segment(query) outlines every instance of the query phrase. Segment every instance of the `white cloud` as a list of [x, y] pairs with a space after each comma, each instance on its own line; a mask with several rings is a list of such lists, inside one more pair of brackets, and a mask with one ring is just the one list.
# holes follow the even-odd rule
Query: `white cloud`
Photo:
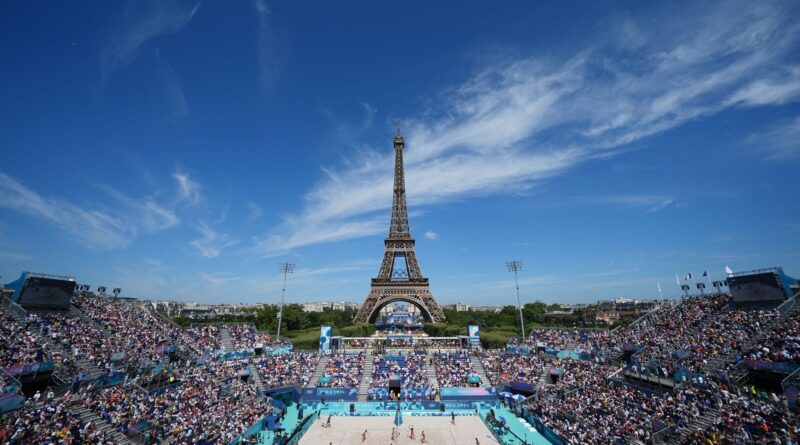
[[[413, 119], [404, 120], [407, 148], [405, 159], [409, 206], [423, 206], [526, 189], [584, 162], [617, 155], [631, 143], [734, 106], [778, 105], [796, 100], [797, 71], [791, 63], [800, 38], [800, 24], [792, 20], [792, 3], [728, 3], [702, 3], [669, 15], [636, 18], [635, 26], [624, 28], [624, 35], [600, 35], [570, 56], [559, 58], [533, 56], [492, 64], [466, 81], [425, 102], [436, 104]], [[258, 248], [268, 254], [313, 244], [376, 234], [387, 228], [386, 212], [391, 202], [393, 154], [388, 141], [385, 148], [358, 151], [357, 157], [323, 169], [325, 176], [305, 197], [303, 211], [286, 218], [285, 224], [259, 241]], [[652, 212], [674, 205], [671, 197], [646, 202]], [[624, 43], [631, 35], [639, 44]]]
[[193, 180], [187, 173], [175, 172], [172, 177], [177, 181], [178, 189], [178, 194], [180, 198], [193, 204], [197, 203], [201, 200], [200, 187], [199, 183]]
[[4, 251], [0, 251], [0, 261], [11, 263], [18, 263], [29, 262], [32, 258], [30, 255], [13, 252]]
[[216, 258], [225, 249], [233, 246], [239, 243], [239, 240], [226, 233], [217, 232], [206, 223], [202, 222], [195, 226], [195, 230], [201, 235], [201, 238], [191, 241], [190, 245], [199, 251], [201, 255], [207, 258]]
[[777, 123], [765, 131], [751, 135], [747, 140], [748, 144], [755, 147], [767, 154], [768, 159], [776, 161], [781, 161], [800, 158], [800, 116], [793, 119]]
[[170, 64], [162, 57], [159, 50], [155, 49], [155, 53], [160, 65], [159, 70], [164, 82], [167, 95], [171, 109], [171, 113], [172, 117], [177, 118], [185, 117], [188, 113], [188, 106], [182, 88], [180, 81], [177, 75]]
[[270, 19], [271, 11], [264, 0], [252, 0], [252, 4], [256, 12], [258, 21], [258, 59], [260, 67], [260, 81], [263, 87], [269, 87], [275, 82], [280, 73], [279, 69], [280, 49], [276, 43], [274, 33], [270, 25]]
[[99, 209], [85, 209], [59, 199], [44, 197], [23, 185], [7, 175], [0, 173], [0, 207], [14, 210], [43, 219], [60, 227], [67, 232], [74, 238], [94, 248], [101, 249], [110, 249], [125, 246], [136, 236], [136, 228], [123, 219]]
[[136, 58], [142, 45], [160, 36], [175, 33], [184, 28], [192, 19], [200, 6], [200, 2], [182, 2], [171, 0], [151, 0], [127, 9], [123, 22], [101, 53], [100, 66], [104, 83], [110, 78], [115, 71], [129, 64]]
[[124, 247], [142, 233], [153, 233], [167, 229], [179, 224], [179, 220], [172, 210], [162, 206], [149, 197], [134, 199], [126, 196], [109, 187], [100, 186], [122, 205], [111, 209], [101, 206], [90, 208], [79, 206], [62, 199], [42, 196], [33, 190], [18, 182], [10, 176], [0, 173], [0, 207], [15, 210], [42, 219], [59, 227], [67, 232], [75, 239], [94, 249], [105, 250]]
[[139, 199], [132, 198], [118, 191], [111, 187], [103, 185], [96, 185], [101, 189], [118, 201], [123, 207], [117, 212], [125, 216], [129, 222], [133, 222], [144, 231], [148, 233], [153, 233], [173, 227], [179, 224], [180, 220], [173, 210], [158, 203], [151, 197], [146, 197]]
[[424, 233], [425, 238], [432, 240], [436, 240], [438, 238], [438, 234], [436, 232], [432, 231], [428, 231]]
[[247, 203], [248, 215], [248, 219], [253, 220], [260, 218], [263, 213], [263, 209], [252, 201], [248, 201]]
[[591, 196], [579, 198], [578, 201], [586, 204], [605, 205], [619, 205], [624, 207], [637, 208], [646, 208], [648, 213], [657, 212], [665, 209], [670, 206], [676, 204], [675, 197], [656, 195], [640, 195], [632, 194], [630, 195], [611, 195]]

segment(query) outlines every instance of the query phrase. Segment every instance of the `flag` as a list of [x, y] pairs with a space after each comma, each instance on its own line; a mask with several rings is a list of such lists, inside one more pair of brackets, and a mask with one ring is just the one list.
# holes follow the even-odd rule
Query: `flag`
[[663, 292], [662, 291], [660, 284], [660, 282], [657, 282], [657, 286], [658, 286], [659, 293]]
[[676, 274], [675, 277], [676, 277], [676, 281], [677, 285], [679, 285], [680, 287], [681, 283], [680, 280], [678, 276], [678, 274]]
[[732, 275], [734, 272], [726, 264], [725, 269], [725, 271], [727, 275]]

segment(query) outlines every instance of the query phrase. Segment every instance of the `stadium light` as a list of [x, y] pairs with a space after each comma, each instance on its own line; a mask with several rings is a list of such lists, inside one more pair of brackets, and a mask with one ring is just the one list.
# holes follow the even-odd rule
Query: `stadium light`
[[525, 335], [523, 314], [522, 309], [519, 288], [518, 274], [522, 269], [522, 261], [517, 260], [513, 260], [506, 263], [507, 267], [509, 271], [514, 273], [515, 278], [516, 290], [518, 302], [518, 307], [520, 316], [521, 330], [521, 341], [525, 341]]
[[283, 285], [281, 299], [278, 316], [278, 325], [276, 339], [278, 342], [280, 339], [280, 335], [282, 320], [282, 315], [284, 303], [286, 286], [287, 279], [287, 275], [294, 272], [295, 264], [286, 262], [280, 262], [279, 265], [279, 270], [283, 275]]

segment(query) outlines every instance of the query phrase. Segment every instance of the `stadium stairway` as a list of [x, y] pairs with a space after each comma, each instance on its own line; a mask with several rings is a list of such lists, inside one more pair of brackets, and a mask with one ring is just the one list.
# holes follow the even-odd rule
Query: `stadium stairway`
[[315, 387], [319, 384], [319, 379], [323, 374], [327, 366], [329, 359], [327, 355], [322, 355], [315, 369], [314, 373], [308, 383], [306, 387]]
[[69, 410], [79, 416], [82, 425], [85, 425], [90, 422], [99, 430], [104, 432], [112, 437], [115, 443], [133, 445], [136, 443], [129, 439], [114, 428], [111, 424], [100, 418], [97, 414], [76, 402]]
[[475, 373], [480, 377], [482, 386], [490, 386], [491, 384], [487, 376], [486, 371], [479, 357], [475, 355], [470, 355], [470, 360]]
[[234, 351], [235, 347], [229, 330], [226, 326], [220, 326], [220, 338], [225, 349], [225, 350], [229, 352]]
[[362, 363], [363, 367], [363, 370], [358, 392], [358, 401], [366, 401], [370, 384], [372, 380], [374, 366], [373, 353], [373, 349], [367, 349]]
[[257, 390], [257, 394], [260, 396], [265, 394], [266, 388], [263, 383], [260, 373], [256, 367], [252, 364], [249, 364], [248, 368], [251, 372], [251, 377], [256, 386]]
[[716, 408], [712, 408], [707, 410], [688, 426], [678, 430], [678, 434], [667, 443], [675, 445], [680, 445], [686, 443], [689, 435], [694, 431], [703, 431], [710, 426], [713, 425], [715, 420], [720, 415], [720, 409]]
[[436, 400], [439, 401], [441, 400], [438, 389], [439, 385], [438, 378], [436, 374], [435, 366], [432, 365], [434, 358], [432, 351], [428, 351], [426, 356], [427, 368], [426, 368], [428, 380], [429, 380], [431, 387], [437, 389], [436, 394]]
[[542, 388], [550, 384], [549, 379], [549, 366], [543, 366], [540, 373], [539, 377], [535, 385], [535, 389]]

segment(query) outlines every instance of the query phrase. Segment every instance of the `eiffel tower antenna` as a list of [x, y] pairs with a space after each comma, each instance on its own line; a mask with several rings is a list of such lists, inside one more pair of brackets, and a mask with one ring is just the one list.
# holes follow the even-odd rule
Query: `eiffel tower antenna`
[[393, 141], [395, 152], [395, 162], [393, 198], [388, 236], [385, 240], [385, 251], [383, 260], [377, 277], [372, 279], [370, 293], [354, 318], [354, 323], [371, 323], [376, 320], [382, 308], [394, 302], [408, 302], [419, 308], [424, 318], [431, 323], [444, 321], [444, 313], [436, 302], [429, 289], [428, 279], [423, 276], [414, 250], [415, 240], [411, 235], [407, 209], [403, 159], [404, 139], [400, 131], [399, 121], [397, 121], [397, 133]]

